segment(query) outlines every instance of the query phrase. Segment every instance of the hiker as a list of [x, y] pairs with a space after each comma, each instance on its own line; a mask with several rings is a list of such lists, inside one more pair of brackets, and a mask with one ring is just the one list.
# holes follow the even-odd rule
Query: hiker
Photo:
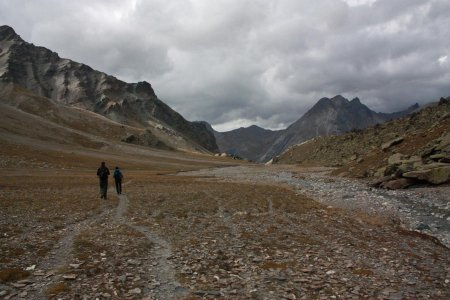
[[102, 162], [100, 168], [98, 168], [97, 173], [98, 178], [99, 176], [100, 192], [101, 198], [106, 199], [107, 199], [108, 178], [108, 177], [110, 174], [110, 172], [108, 168], [106, 167], [105, 162]]
[[115, 182], [116, 190], [117, 194], [122, 194], [122, 183], [123, 175], [121, 171], [118, 166], [116, 166], [114, 171], [113, 176], [115, 180]]

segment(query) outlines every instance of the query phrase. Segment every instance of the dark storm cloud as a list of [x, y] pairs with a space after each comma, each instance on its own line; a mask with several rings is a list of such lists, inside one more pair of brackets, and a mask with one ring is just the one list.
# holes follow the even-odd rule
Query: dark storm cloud
[[450, 2], [446, 0], [297, 0], [287, 1], [263, 0], [209, 1], [205, 0], [97, 1], [36, 1], [0, 0], [0, 22], [13, 26], [24, 39], [58, 52], [61, 56], [82, 62], [126, 81], [146, 80], [152, 83], [159, 97], [191, 120], [207, 120], [221, 130], [253, 124], [273, 128], [285, 127], [297, 119], [321, 97], [341, 94], [349, 98], [357, 96], [370, 107], [379, 111], [390, 111], [402, 109], [416, 102], [422, 103], [450, 95]]

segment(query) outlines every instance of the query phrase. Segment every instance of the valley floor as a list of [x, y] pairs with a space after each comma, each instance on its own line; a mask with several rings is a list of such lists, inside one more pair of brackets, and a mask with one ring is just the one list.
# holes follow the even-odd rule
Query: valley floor
[[[412, 226], [427, 221], [433, 232], [442, 227], [449, 208], [444, 206], [448, 189], [416, 191], [421, 199], [434, 195], [438, 216], [431, 220], [401, 218], [396, 200], [407, 196], [385, 195], [360, 188], [350, 189], [352, 183], [327, 177], [316, 170], [302, 170], [285, 167], [240, 166], [170, 174], [135, 170], [126, 172], [124, 195], [116, 195], [111, 188], [106, 201], [98, 197], [97, 182], [94, 172], [66, 170], [33, 172], [0, 170], [0, 298], [6, 299], [214, 299], [450, 299], [450, 250], [434, 237], [406, 229], [400, 224], [402, 220]], [[403, 204], [406, 214], [415, 215], [414, 207]], [[445, 229], [436, 235], [445, 242]]]

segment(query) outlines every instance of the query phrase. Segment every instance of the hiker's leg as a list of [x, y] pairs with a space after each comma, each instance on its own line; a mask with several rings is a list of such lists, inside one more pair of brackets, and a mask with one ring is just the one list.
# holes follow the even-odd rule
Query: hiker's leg
[[99, 183], [100, 195], [102, 199], [104, 196], [104, 185], [102, 180], [99, 180]]
[[105, 184], [104, 193], [104, 197], [106, 200], [107, 196], [108, 182], [106, 179]]

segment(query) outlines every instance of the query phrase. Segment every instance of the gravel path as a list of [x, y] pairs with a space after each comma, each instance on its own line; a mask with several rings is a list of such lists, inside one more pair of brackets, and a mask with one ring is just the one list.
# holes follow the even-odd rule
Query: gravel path
[[370, 213], [382, 214], [387, 217], [400, 220], [404, 226], [410, 229], [417, 229], [436, 237], [446, 246], [450, 248], [450, 187], [431, 187], [392, 191], [388, 190], [371, 188], [364, 181], [328, 176], [330, 169], [324, 168], [296, 168], [289, 166], [240, 166], [234, 167], [207, 169], [193, 172], [181, 173], [181, 175], [200, 176], [212, 176], [222, 178], [227, 181], [274, 182], [285, 184], [294, 187], [296, 191], [306, 195], [325, 205]]

